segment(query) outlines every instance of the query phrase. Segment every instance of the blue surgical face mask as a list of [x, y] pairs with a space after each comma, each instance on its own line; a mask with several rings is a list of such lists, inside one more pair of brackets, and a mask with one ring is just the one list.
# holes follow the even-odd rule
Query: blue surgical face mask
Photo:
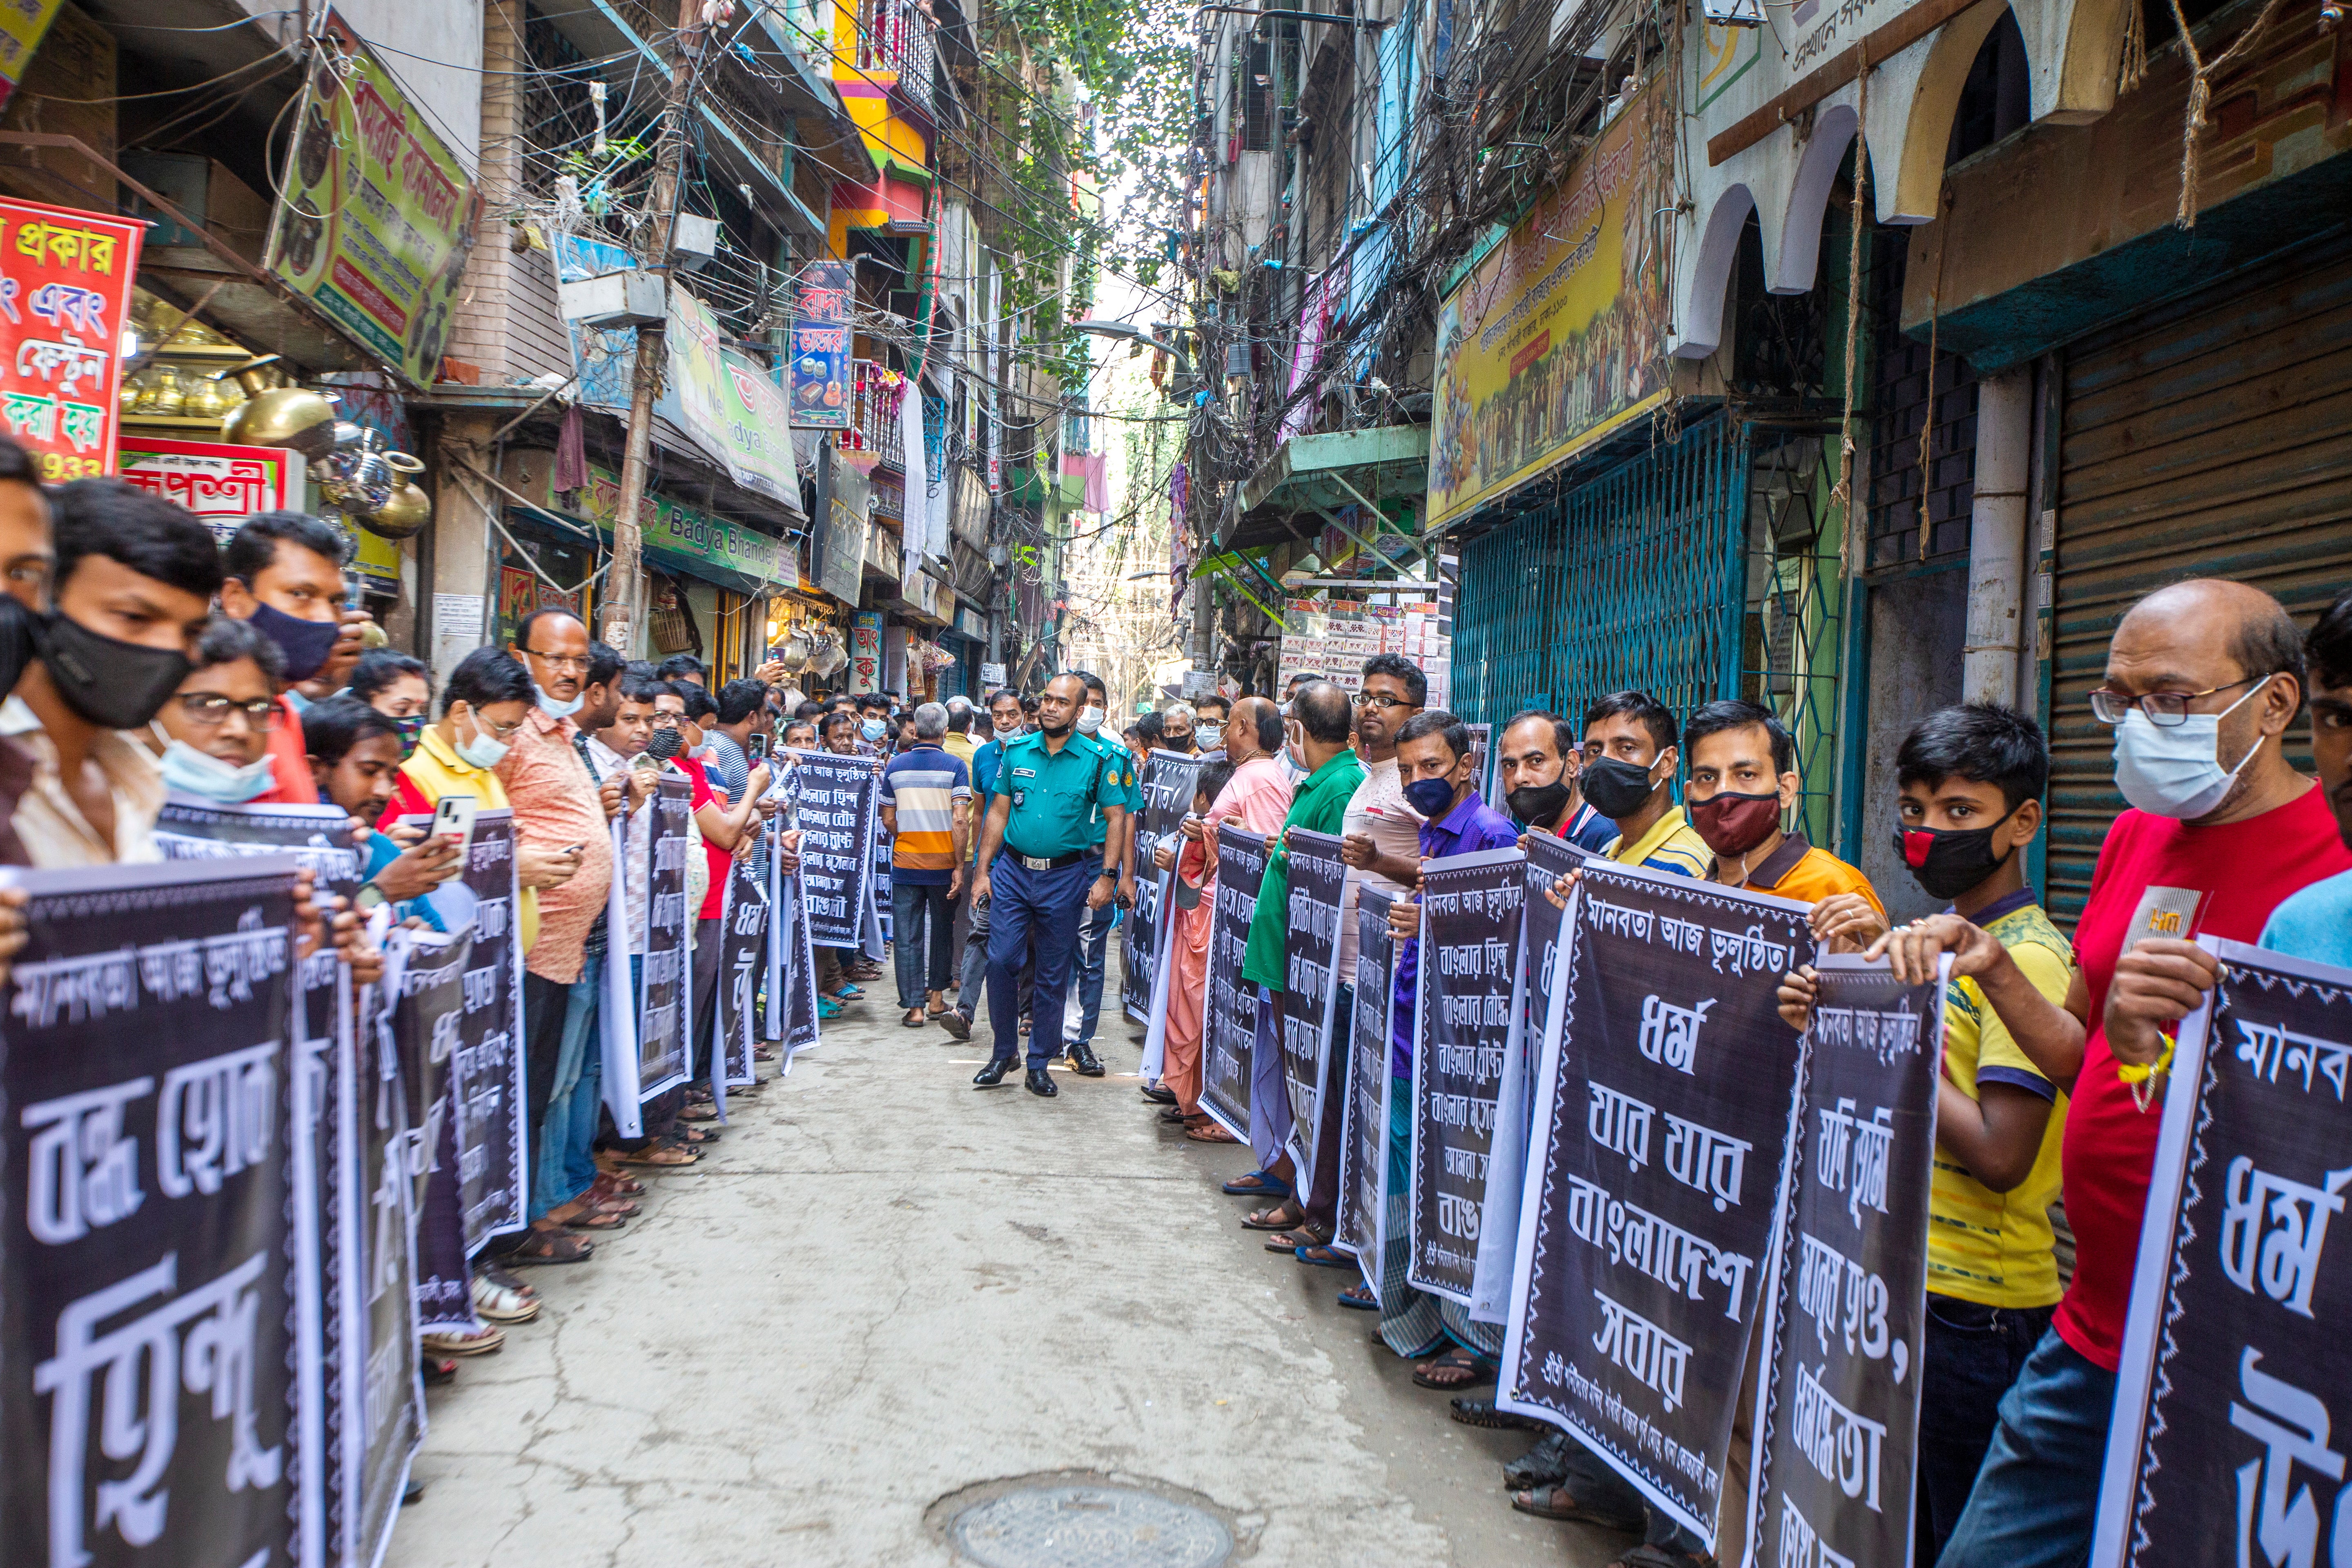
[[244, 806], [274, 786], [272, 760], [267, 753], [253, 763], [239, 767], [214, 757], [176, 738], [171, 742], [161, 760], [161, 772], [169, 789], [222, 806]]
[[2189, 714], [2176, 726], [2158, 726], [2137, 707], [2126, 712], [2116, 733], [2114, 752], [2116, 784], [2129, 805], [2148, 814], [2191, 821], [2216, 810], [2267, 737], [2261, 734], [2235, 768], [2224, 769], [2218, 761], [2218, 728], [2220, 721], [2268, 687], [2267, 678], [2219, 714]]
[[584, 703], [584, 696], [576, 695], [568, 700], [555, 699], [534, 682], [535, 704], [543, 711], [557, 719], [568, 718], [578, 712]]
[[471, 766], [485, 770], [495, 769], [510, 750], [509, 743], [490, 734], [470, 712], [467, 721], [476, 732], [472, 739], [458, 743], [455, 748], [457, 754]]
[[883, 739], [887, 731], [887, 723], [882, 720], [866, 720], [860, 726], [862, 735], [867, 742], [878, 742]]

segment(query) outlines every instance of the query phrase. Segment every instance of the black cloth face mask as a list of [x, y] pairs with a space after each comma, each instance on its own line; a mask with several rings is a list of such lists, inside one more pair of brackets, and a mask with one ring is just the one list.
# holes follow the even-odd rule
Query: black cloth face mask
[[1960, 830], [1897, 826], [1892, 835], [1893, 846], [1923, 889], [1936, 899], [1950, 900], [1983, 881], [2011, 857], [1994, 852], [1991, 847], [1993, 833], [2020, 808], [2014, 807], [1986, 827]]
[[315, 675], [327, 660], [341, 632], [341, 621], [313, 622], [295, 617], [266, 604], [257, 604], [255, 614], [247, 623], [278, 645], [285, 658], [285, 679], [296, 684]]
[[1583, 795], [1601, 816], [1615, 820], [1632, 816], [1648, 800], [1654, 786], [1649, 768], [1605, 757], [1585, 763], [1581, 776]]
[[1547, 826], [1557, 820], [1571, 797], [1570, 788], [1563, 779], [1546, 784], [1520, 786], [1507, 792], [1506, 803], [1513, 817], [1524, 826]]
[[38, 626], [37, 649], [61, 699], [81, 718], [104, 729], [134, 730], [148, 724], [193, 670], [193, 662], [179, 649], [159, 649], [117, 640], [93, 632], [61, 614], [52, 613]]

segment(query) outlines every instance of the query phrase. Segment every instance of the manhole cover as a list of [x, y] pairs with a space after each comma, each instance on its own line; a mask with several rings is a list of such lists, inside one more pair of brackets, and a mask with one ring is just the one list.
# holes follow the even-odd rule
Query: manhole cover
[[982, 1568], [1215, 1568], [1229, 1559], [1234, 1545], [1228, 1529], [1210, 1513], [1139, 1489], [1086, 1483], [1024, 1488], [971, 1507], [956, 1516], [949, 1529], [954, 1548]]

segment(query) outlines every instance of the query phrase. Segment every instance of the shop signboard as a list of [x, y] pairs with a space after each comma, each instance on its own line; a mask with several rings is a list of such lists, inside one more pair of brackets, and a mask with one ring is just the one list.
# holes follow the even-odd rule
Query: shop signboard
[[845, 465], [834, 465], [829, 512], [823, 530], [817, 577], [822, 590], [846, 605], [856, 605], [860, 595], [866, 531], [869, 528], [867, 483], [866, 477]]
[[878, 612], [861, 612], [853, 617], [848, 690], [856, 695], [883, 690], [882, 617]]
[[790, 424], [794, 428], [846, 429], [850, 420], [852, 397], [850, 376], [854, 291], [852, 268], [847, 262], [816, 261], [803, 267], [793, 294], [793, 324], [791, 330]]
[[418, 386], [432, 385], [454, 325], [452, 312], [481, 209], [481, 195], [474, 180], [350, 24], [331, 9], [320, 26], [318, 49], [297, 121], [289, 182], [275, 214], [267, 256], [270, 271], [310, 300], [359, 344]]
[[59, 0], [15, 0], [14, 4], [0, 8], [0, 108], [5, 108], [23, 77], [59, 7]]
[[[641, 499], [639, 516], [642, 548], [664, 562], [704, 577], [715, 571], [729, 574], [734, 580], [755, 579], [755, 586], [780, 580], [790, 562], [782, 539], [667, 497], [649, 493]], [[588, 468], [590, 483], [578, 493], [581, 510], [608, 535], [619, 510], [620, 479], [614, 471], [593, 464]]]
[[279, 448], [158, 438], [133, 431], [121, 442], [119, 473], [125, 480], [164, 497], [205, 521], [224, 546], [247, 517], [263, 511], [302, 508], [305, 461], [299, 455]]
[[0, 311], [0, 426], [34, 457], [46, 483], [114, 472], [121, 365], [121, 347], [144, 226], [42, 204], [0, 198], [0, 302], [9, 308]]
[[789, 431], [791, 409], [772, 371], [729, 345], [709, 309], [682, 288], [672, 288], [667, 342], [670, 385], [677, 387], [683, 426], [695, 443], [721, 463], [735, 484], [800, 510], [800, 491]]
[[1671, 121], [1654, 135], [1650, 121], [1675, 111], [1665, 94], [1639, 95], [1601, 134], [1561, 186], [1538, 203], [1443, 304], [1439, 319], [1428, 511], [1433, 528], [1454, 521], [1641, 417], [1666, 400], [1671, 258], [1647, 215], [1674, 206]]

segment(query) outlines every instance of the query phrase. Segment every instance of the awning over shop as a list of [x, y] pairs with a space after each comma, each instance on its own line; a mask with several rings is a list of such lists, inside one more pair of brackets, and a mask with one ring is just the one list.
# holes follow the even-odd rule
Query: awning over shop
[[1387, 501], [1425, 496], [1430, 432], [1425, 426], [1402, 425], [1291, 437], [1240, 487], [1237, 519], [1217, 542], [1224, 549], [1261, 546], [1291, 537], [1284, 523], [1303, 512], [1318, 530], [1341, 510], [1354, 505], [1376, 511]]

